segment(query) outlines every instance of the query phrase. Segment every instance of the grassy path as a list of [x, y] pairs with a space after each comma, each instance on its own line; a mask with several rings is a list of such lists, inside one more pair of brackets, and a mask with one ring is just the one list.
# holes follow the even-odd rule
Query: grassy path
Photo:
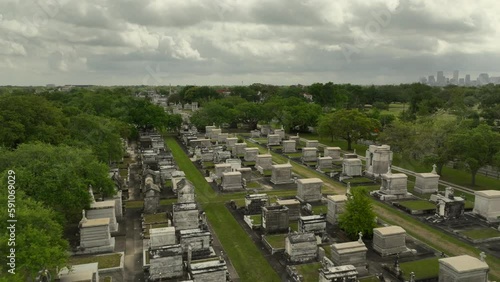
[[[187, 179], [193, 182], [196, 190], [197, 200], [202, 206], [206, 214], [208, 219], [223, 247], [237, 271], [241, 281], [281, 281], [278, 275], [263, 256], [261, 252], [227, 209], [224, 204], [226, 197], [219, 197], [217, 193], [211, 188], [197, 168], [193, 164], [173, 137], [166, 137], [166, 144], [170, 149], [179, 168], [185, 172]], [[232, 194], [231, 197], [235, 198], [236, 195]]]

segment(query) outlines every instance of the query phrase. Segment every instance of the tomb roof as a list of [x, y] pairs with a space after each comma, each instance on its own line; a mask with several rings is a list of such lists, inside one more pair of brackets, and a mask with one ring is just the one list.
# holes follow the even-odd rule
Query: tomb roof
[[321, 179], [317, 178], [306, 178], [302, 179], [299, 179], [296, 181], [302, 184], [320, 183], [324, 183], [323, 182]]
[[488, 265], [484, 262], [474, 257], [467, 255], [460, 255], [462, 256], [457, 256], [446, 258], [439, 259], [440, 264], [443, 264], [449, 267], [458, 272], [465, 272], [477, 270], [489, 269]]
[[500, 191], [498, 190], [484, 190], [480, 191], [477, 191], [476, 190], [475, 195], [477, 195], [490, 198], [499, 198], [500, 196]]
[[406, 232], [404, 229], [399, 226], [387, 226], [389, 227], [384, 227], [374, 228], [374, 233], [378, 233], [381, 235], [385, 236], [390, 235], [401, 234], [405, 234]]
[[100, 218], [96, 219], [87, 219], [86, 221], [82, 222], [81, 227], [92, 227], [96, 226], [109, 225], [110, 221], [110, 218]]
[[331, 201], [338, 202], [347, 201], [347, 196], [345, 195], [329, 195], [328, 194], [327, 199], [333, 200]]

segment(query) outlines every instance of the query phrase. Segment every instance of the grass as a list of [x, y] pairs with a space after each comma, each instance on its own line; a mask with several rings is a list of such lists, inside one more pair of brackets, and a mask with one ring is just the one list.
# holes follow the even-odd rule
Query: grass
[[160, 205], [164, 206], [168, 206], [173, 204], [176, 203], [177, 203], [177, 198], [174, 198], [170, 199], [164, 199], [160, 200]]
[[144, 201], [142, 200], [138, 201], [126, 201], [125, 204], [127, 209], [142, 208], [144, 207]]
[[202, 163], [203, 167], [204, 168], [206, 169], [213, 168], [215, 167], [215, 164], [212, 162], [206, 161]]
[[287, 156], [291, 158], [298, 158], [302, 157], [302, 153], [298, 152], [296, 153], [290, 153], [284, 154]]
[[371, 179], [364, 177], [355, 177], [344, 181], [349, 182], [352, 184], [363, 183], [373, 183], [375, 182]]
[[171, 179], [167, 179], [165, 182], [165, 187], [168, 188], [172, 188], [173, 186], [172, 180]]
[[414, 201], [404, 201], [398, 202], [399, 204], [400, 205], [410, 210], [435, 210], [437, 205], [428, 201], [420, 200], [416, 200]]
[[267, 235], [266, 234], [265, 239], [273, 248], [278, 249], [284, 249], [285, 247], [285, 236], [286, 238], [287, 234], [276, 234], [274, 235]]
[[109, 276], [107, 276], [103, 278], [100, 277], [100, 282], [111, 282], [112, 280], [113, 279]]
[[290, 222], [289, 225], [289, 226], [293, 233], [293, 231], [298, 231], [298, 221], [292, 221], [294, 222]]
[[328, 209], [326, 205], [321, 205], [317, 206], [312, 206], [312, 210], [314, 215], [326, 214], [328, 210]]
[[476, 240], [492, 238], [496, 237], [500, 237], [500, 233], [498, 230], [490, 228], [485, 228], [481, 229], [476, 229], [461, 231], [460, 233], [472, 239]]
[[365, 278], [359, 279], [359, 282], [378, 282], [380, 281], [377, 277], [373, 276], [369, 277], [367, 277]]
[[145, 227], [144, 237], [147, 238], [149, 238], [149, 230], [152, 228], [159, 228], [168, 227], [168, 223], [164, 222], [166, 223], [159, 223], [153, 224], [155, 223], [149, 224], [148, 223]]
[[122, 254], [118, 253], [114, 253], [112, 254], [101, 255], [93, 256], [84, 256], [86, 257], [81, 256], [71, 257], [69, 260], [69, 264], [72, 265], [84, 264], [97, 262], [98, 264], [98, 269], [103, 269], [115, 267], [119, 267]]
[[250, 217], [252, 220], [253, 225], [261, 225], [262, 223], [262, 217], [259, 213], [259, 215], [251, 215]]
[[247, 184], [246, 188], [251, 189], [256, 188], [260, 188], [261, 186], [259, 182], [253, 181], [249, 181], [251, 182], [247, 182]]
[[405, 281], [410, 279], [410, 273], [413, 272], [415, 273], [415, 279], [425, 279], [429, 278], [438, 277], [439, 273], [439, 265], [438, 258], [430, 258], [416, 261], [401, 263], [400, 267], [403, 273], [403, 277], [405, 278]]
[[[170, 148], [179, 168], [185, 172], [186, 178], [193, 182], [196, 190], [197, 198], [204, 210], [211, 225], [242, 281], [263, 281], [261, 277], [265, 277], [267, 281], [281, 281], [278, 275], [263, 256], [261, 252], [225, 206], [225, 202], [235, 197], [235, 194], [226, 195], [226, 197], [218, 196], [209, 185], [201, 174], [185, 154], [177, 142], [173, 137], [166, 137], [166, 145]], [[240, 193], [242, 197], [246, 193]]]
[[160, 213], [156, 214], [148, 214], [144, 215], [144, 220], [145, 224], [150, 224], [158, 222], [159, 223], [165, 222], [167, 221], [166, 214], [164, 213]]
[[319, 277], [319, 270], [321, 267], [321, 263], [317, 263], [303, 264], [295, 266], [297, 270], [298, 273], [302, 275], [304, 279], [303, 281], [306, 282], [311, 282], [318, 281]]

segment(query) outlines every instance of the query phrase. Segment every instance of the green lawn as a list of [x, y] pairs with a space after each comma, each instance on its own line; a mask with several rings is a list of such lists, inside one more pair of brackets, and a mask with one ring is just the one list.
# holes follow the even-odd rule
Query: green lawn
[[285, 236], [286, 238], [287, 234], [276, 234], [274, 235], [267, 235], [266, 234], [265, 239], [273, 248], [278, 249], [284, 249], [285, 247]]
[[126, 200], [125, 205], [127, 209], [139, 208], [143, 208], [144, 205], [144, 201], [142, 200], [138, 201], [127, 201]]
[[413, 201], [404, 201], [398, 202], [401, 206], [405, 207], [411, 210], [432, 210], [436, 209], [436, 204], [433, 203], [428, 201], [420, 200], [417, 200]]
[[70, 258], [69, 260], [69, 264], [72, 265], [92, 263], [98, 262], [98, 269], [102, 269], [114, 267], [119, 267], [120, 265], [120, 261], [122, 254], [116, 253], [112, 253], [114, 254], [99, 255], [93, 256], [75, 256]]
[[326, 214], [328, 210], [328, 207], [325, 205], [321, 205], [317, 206], [312, 206], [312, 210], [314, 215]]
[[160, 200], [160, 205], [167, 206], [171, 205], [175, 203], [177, 203], [177, 198], [173, 198], [171, 199], [164, 199]]
[[298, 231], [298, 221], [291, 221], [289, 224], [290, 229], [293, 231]]
[[319, 263], [314, 263], [306, 264], [296, 265], [297, 272], [302, 275], [304, 279], [303, 281], [306, 282], [311, 282], [318, 281], [319, 279], [319, 270], [321, 267], [321, 263], [317, 262]]
[[250, 217], [252, 220], [253, 225], [261, 225], [262, 223], [262, 217], [259, 213], [259, 215], [250, 215]]
[[166, 214], [164, 213], [160, 213], [156, 214], [148, 214], [144, 215], [144, 222], [147, 224], [156, 223], [156, 222], [160, 223], [165, 222], [167, 221]]
[[[242, 281], [262, 281], [264, 276], [266, 281], [280, 281], [279, 276], [269, 264], [257, 247], [225, 206], [224, 203], [231, 198], [234, 198], [234, 194], [226, 195], [230, 198], [219, 197], [208, 184], [204, 178], [185, 154], [177, 142], [173, 137], [166, 137], [166, 145], [170, 148], [179, 168], [185, 172], [186, 178], [193, 182], [196, 190], [197, 198], [206, 213], [208, 220], [223, 246], [224, 250], [228, 255], [239, 276]], [[239, 193], [243, 196], [246, 193]]]
[[251, 189], [256, 188], [260, 188], [261, 186], [262, 185], [258, 182], [254, 181], [249, 181], [251, 182], [247, 182], [246, 187], [246, 188]]
[[489, 238], [500, 237], [500, 233], [498, 230], [490, 228], [485, 228], [481, 229], [476, 229], [470, 230], [460, 231], [460, 233], [472, 239], [485, 239]]
[[439, 273], [439, 265], [438, 258], [431, 258], [427, 259], [409, 262], [399, 264], [403, 274], [404, 280], [409, 280], [411, 271], [415, 273], [415, 279], [425, 279], [429, 278], [438, 277]]
[[291, 158], [298, 158], [302, 157], [302, 153], [301, 152], [297, 152], [295, 153], [290, 153], [284, 154], [287, 156]]
[[368, 277], [360, 279], [359, 282], [380, 282], [380, 281], [377, 277], [373, 276], [369, 277]]

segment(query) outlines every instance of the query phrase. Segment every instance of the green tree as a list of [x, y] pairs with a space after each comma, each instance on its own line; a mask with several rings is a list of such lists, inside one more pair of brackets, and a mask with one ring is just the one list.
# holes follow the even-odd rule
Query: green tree
[[[1, 265], [0, 270], [3, 274], [0, 281], [33, 281], [36, 276], [37, 272], [43, 269], [47, 269], [51, 271], [53, 277], [55, 277], [55, 271], [57, 267], [64, 266], [68, 258], [68, 243], [63, 237], [63, 229], [61, 225], [57, 220], [57, 216], [55, 212], [41, 203], [34, 200], [26, 196], [19, 186], [15, 185], [16, 189], [15, 208], [15, 217], [17, 221], [15, 224], [15, 245], [9, 245], [9, 230], [6, 228], [11, 224], [4, 220], [0, 221], [0, 253], [2, 253], [0, 260]], [[6, 256], [10, 254], [10, 248], [15, 248], [16, 265], [16, 274], [12, 275], [7, 272], [9, 260]], [[7, 207], [0, 210], [0, 218], [4, 219], [9, 218]], [[7, 199], [8, 193], [7, 187], [4, 189], [0, 189], [0, 198]], [[7, 184], [7, 171], [2, 172], [2, 182]], [[17, 173], [16, 175], [16, 183], [17, 185]]]
[[346, 203], [344, 212], [339, 215], [339, 227], [346, 233], [349, 238], [353, 240], [358, 238], [358, 233], [362, 232], [364, 237], [369, 238], [373, 235], [373, 230], [376, 226], [375, 219], [375, 215], [370, 200], [366, 195], [366, 192], [360, 188], [351, 189], [352, 193], [352, 196], [348, 196], [348, 199]]
[[380, 129], [380, 124], [378, 120], [368, 117], [363, 113], [362, 113], [357, 110], [351, 110], [341, 109], [320, 119], [318, 126], [318, 132], [322, 135], [336, 137], [346, 140], [348, 145], [348, 150], [352, 150], [352, 143], [356, 142], [360, 139], [373, 139], [375, 135], [372, 135]]
[[448, 145], [453, 153], [459, 161], [466, 165], [471, 174], [471, 185], [474, 186], [476, 182], [476, 174], [482, 166], [494, 164], [495, 156], [500, 150], [500, 134], [496, 132], [492, 131], [491, 127], [481, 123], [479, 126], [470, 130], [465, 129], [452, 135]]

